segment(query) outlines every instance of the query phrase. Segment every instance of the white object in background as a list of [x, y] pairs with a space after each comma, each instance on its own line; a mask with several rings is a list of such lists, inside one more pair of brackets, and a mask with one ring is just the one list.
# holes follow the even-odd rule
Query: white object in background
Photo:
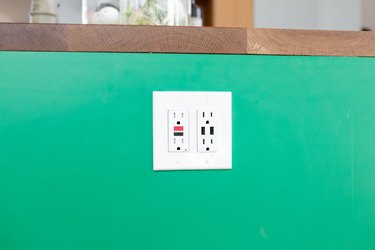
[[120, 24], [119, 0], [82, 0], [82, 23], [87, 24]]
[[58, 10], [60, 6], [60, 1], [58, 0], [32, 0], [31, 2], [30, 23], [58, 23]]
[[189, 25], [199, 27], [203, 26], [203, 19], [198, 17], [192, 17], [191, 20], [191, 24]]
[[102, 8], [96, 12], [93, 13], [94, 19], [92, 23], [103, 24], [118, 24], [120, 19], [120, 15], [118, 10], [114, 7], [112, 6], [108, 6]]
[[[153, 168], [155, 171], [166, 170], [202, 170], [225, 169], [232, 169], [232, 96], [231, 92], [153, 92]], [[187, 122], [188, 126], [188, 151], [175, 152], [171, 152], [169, 146], [171, 126], [170, 119], [171, 111], [174, 112], [182, 111], [189, 114]], [[211, 122], [214, 128], [214, 136], [208, 135], [207, 139], [215, 138], [213, 148], [209, 150], [200, 150], [198, 145], [203, 144], [203, 137], [197, 133], [201, 133], [201, 122], [204, 121], [197, 117], [204, 112], [213, 112], [213, 116], [209, 118], [209, 123]], [[197, 141], [201, 138], [201, 142]]]

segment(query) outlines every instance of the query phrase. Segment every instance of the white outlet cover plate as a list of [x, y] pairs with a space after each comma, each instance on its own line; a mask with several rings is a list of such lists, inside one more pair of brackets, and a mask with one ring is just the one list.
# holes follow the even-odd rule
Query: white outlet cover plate
[[[154, 171], [181, 170], [209, 170], [232, 169], [232, 92], [184, 92], [155, 91], [153, 94], [153, 167]], [[189, 116], [188, 129], [190, 150], [187, 152], [169, 152], [168, 147], [168, 110], [188, 110]], [[216, 152], [198, 152], [198, 136], [197, 110], [215, 110], [217, 117], [217, 125], [216, 130], [218, 143]]]

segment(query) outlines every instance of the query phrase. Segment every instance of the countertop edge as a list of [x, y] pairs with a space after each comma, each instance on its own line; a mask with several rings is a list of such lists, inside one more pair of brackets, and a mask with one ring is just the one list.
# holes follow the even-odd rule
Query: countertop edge
[[98, 52], [153, 53], [201, 54], [284, 55], [329, 56], [346, 56], [375, 57], [375, 32], [335, 31], [300, 30], [270, 29], [228, 28], [204, 27], [139, 26], [113, 25], [50, 24], [4, 23], [0, 23], [0, 51], [43, 51], [66, 52]]

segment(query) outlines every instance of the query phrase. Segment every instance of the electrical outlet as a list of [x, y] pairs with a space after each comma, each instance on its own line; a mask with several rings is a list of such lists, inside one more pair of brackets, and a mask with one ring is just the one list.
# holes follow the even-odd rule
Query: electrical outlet
[[217, 151], [218, 139], [217, 134], [218, 130], [217, 123], [217, 112], [213, 110], [198, 110], [197, 113], [197, 148], [198, 152], [208, 153]]
[[[153, 168], [155, 171], [172, 170], [205, 170], [228, 169], [232, 169], [232, 96], [231, 92], [167, 92], [157, 91], [153, 93]], [[202, 127], [204, 127], [204, 135], [202, 132]]]
[[168, 113], [168, 142], [169, 152], [189, 152], [189, 112], [186, 110], [169, 110]]

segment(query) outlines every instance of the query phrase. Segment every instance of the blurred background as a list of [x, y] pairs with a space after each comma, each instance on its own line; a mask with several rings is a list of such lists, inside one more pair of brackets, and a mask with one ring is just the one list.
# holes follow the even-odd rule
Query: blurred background
[[[277, 28], [300, 29], [341, 30], [375, 30], [375, 0], [195, 0], [196, 4], [201, 8], [202, 12], [203, 25], [208, 26], [236, 27]], [[0, 0], [0, 22], [29, 22], [31, 4], [31, 0]], [[60, 7], [58, 11], [58, 23], [82, 23], [82, 1], [78, 0], [60, 0]]]

